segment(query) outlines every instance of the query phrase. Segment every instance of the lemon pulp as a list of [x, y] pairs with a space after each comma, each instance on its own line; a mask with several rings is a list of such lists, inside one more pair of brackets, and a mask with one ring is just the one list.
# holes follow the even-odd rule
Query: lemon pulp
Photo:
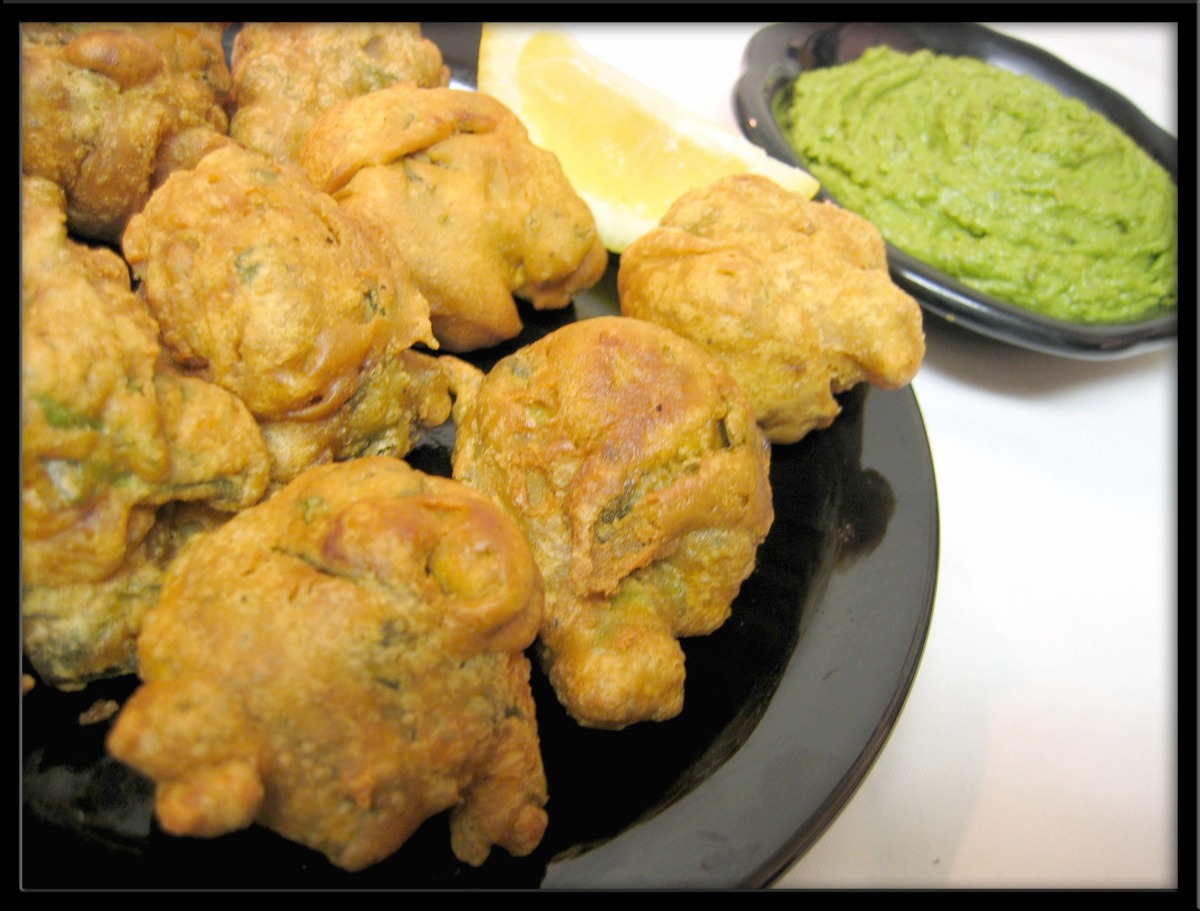
[[599, 232], [609, 250], [619, 253], [640, 235], [654, 228], [679, 196], [733, 174], [758, 173], [770, 177], [788, 189], [812, 198], [819, 185], [809, 173], [775, 160], [740, 135], [700, 117], [586, 54], [570, 36], [547, 28], [487, 24], [484, 29], [480, 52], [479, 87], [510, 107], [525, 124], [534, 143], [556, 154], [570, 182], [593, 210]]
[[554, 150], [578, 189], [602, 193], [610, 203], [643, 218], [657, 219], [685, 191], [746, 169], [743, 159], [701, 146], [616, 91], [596, 86], [596, 77], [582, 66], [564, 36], [540, 31], [525, 45], [517, 71], [523, 106], [529, 118], [538, 124], [538, 132], [546, 147]]

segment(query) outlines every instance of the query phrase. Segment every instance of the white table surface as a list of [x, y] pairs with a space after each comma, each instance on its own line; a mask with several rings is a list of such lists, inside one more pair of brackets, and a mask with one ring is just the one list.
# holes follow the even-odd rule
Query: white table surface
[[[1110, 362], [1084, 362], [1052, 357], [986, 340], [931, 318], [926, 320], [927, 356], [913, 387], [927, 427], [940, 501], [940, 568], [932, 627], [914, 686], [885, 748], [860, 788], [816, 845], [780, 878], [780, 888], [883, 887], [924, 888], [1021, 887], [1173, 888], [1178, 885], [1176, 703], [1177, 356], [1174, 348]], [[734, 127], [731, 92], [755, 24], [570, 27], [588, 50], [697, 112]], [[992, 24], [999, 29], [1040, 46], [1125, 94], [1165, 129], [1176, 133], [1175, 24], [1082, 24]]]

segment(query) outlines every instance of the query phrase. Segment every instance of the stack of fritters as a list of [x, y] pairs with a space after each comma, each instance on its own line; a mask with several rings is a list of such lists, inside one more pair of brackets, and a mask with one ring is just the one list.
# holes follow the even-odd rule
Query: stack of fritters
[[259, 428], [240, 398], [204, 380], [175, 373], [161, 361], [157, 324], [131, 290], [128, 269], [115, 252], [76, 244], [67, 237], [62, 189], [40, 178], [26, 178], [22, 217], [22, 570], [24, 635], [27, 653], [41, 674], [60, 687], [76, 687], [93, 678], [134, 671], [132, 645], [142, 614], [153, 597], [152, 576], [159, 564], [151, 560], [133, 589], [145, 593], [133, 598], [126, 578], [136, 567], [127, 564], [154, 526], [157, 507], [172, 501], [204, 501], [229, 512], [258, 501], [268, 481], [267, 454]]
[[[448, 77], [439, 52], [412, 24], [358, 26], [246, 26], [239, 31], [233, 81], [224, 63], [220, 26], [58, 26], [24, 25], [23, 212], [22, 607], [26, 652], [43, 681], [70, 690], [101, 676], [138, 672], [145, 681], [113, 729], [112, 752], [159, 782], [158, 819], [167, 831], [210, 836], [258, 822], [319, 850], [345, 869], [360, 869], [389, 855], [428, 817], [449, 809], [455, 856], [478, 865], [497, 844], [518, 855], [534, 850], [546, 826], [546, 793], [525, 651], [537, 633], [542, 609], [541, 576], [516, 525], [481, 496], [450, 480], [424, 477], [401, 461], [423, 431], [447, 421], [456, 384], [478, 384], [479, 371], [436, 350], [428, 306], [407, 262], [414, 255], [425, 272], [453, 272], [462, 265], [455, 243], [439, 265], [367, 212], [340, 205], [292, 163], [309, 129], [330, 107], [392, 84], [434, 93], [423, 110], [454, 125], [482, 123], [456, 93], [441, 94]], [[544, 305], [562, 306], [603, 271], [605, 257], [585, 208], [503, 110], [487, 106], [496, 135], [450, 157], [489, 176], [483, 184], [451, 181], [441, 200], [481, 228], [474, 256], [505, 260], [503, 283]], [[482, 230], [491, 205], [521, 198], [511, 230]], [[445, 227], [429, 212], [428, 225], [409, 220], [416, 237]], [[513, 301], [506, 290], [499, 322], [510, 322]]]
[[[143, 684], [122, 709], [108, 740], [111, 753], [155, 781], [158, 822], [167, 832], [209, 837], [260, 823], [354, 871], [391, 855], [428, 817], [449, 810], [453, 854], [477, 866], [495, 845], [524, 856], [543, 839], [547, 793], [525, 651], [534, 647], [561, 703], [581, 725], [612, 729], [675, 717], [684, 706], [685, 660], [678, 638], [711, 633], [724, 623], [773, 520], [769, 442], [790, 443], [837, 416], [836, 394], [863, 380], [889, 388], [909, 382], [924, 354], [919, 309], [889, 281], [879, 233], [857, 216], [795, 196], [761, 178], [734, 177], [682, 198], [657, 229], [627, 248], [619, 268], [622, 316], [575, 321], [504, 358], [487, 374], [449, 354], [491, 347], [521, 333], [520, 304], [559, 309], [600, 280], [608, 260], [590, 212], [550, 153], [531, 144], [523, 124], [493, 97], [448, 88], [442, 54], [412, 24], [292, 24], [241, 25], [226, 69], [220, 25], [23, 25], [22, 604], [26, 652], [43, 680], [68, 690], [105, 675], [139, 672]], [[400, 460], [424, 434], [454, 416], [453, 480], [426, 476]]]

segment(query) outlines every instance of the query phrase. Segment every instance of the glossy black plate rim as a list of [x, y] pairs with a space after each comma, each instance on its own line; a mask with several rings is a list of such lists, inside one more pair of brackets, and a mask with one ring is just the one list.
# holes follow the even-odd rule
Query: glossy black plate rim
[[866, 393], [862, 463], [889, 478], [897, 503], [882, 542], [860, 561], [836, 566], [818, 595], [783, 675], [760, 721], [744, 744], [692, 791], [625, 833], [578, 856], [549, 865], [542, 888], [757, 888], [771, 885], [817, 841], [853, 797], [884, 748], [916, 678], [933, 614], [939, 555], [939, 521], [933, 465], [916, 396], [907, 388], [889, 393], [871, 389]]
[[[1086, 360], [1121, 358], [1174, 344], [1178, 335], [1178, 316], [1174, 313], [1148, 320], [1123, 324], [1083, 325], [1046, 317], [976, 291], [888, 244], [888, 259], [894, 279], [920, 302], [928, 313], [996, 340], [1054, 355]], [[1178, 141], [1147, 118], [1136, 106], [1106, 85], [1083, 74], [1042, 49], [975, 23], [853, 24], [877, 29], [876, 40], [867, 43], [888, 43], [906, 51], [926, 47], [938, 52], [974, 57], [1046, 81], [1067, 96], [1079, 98], [1121, 127], [1178, 180]], [[774, 157], [793, 165], [804, 166], [785, 138], [774, 113], [779, 100], [805, 68], [807, 58], [825, 42], [833, 41], [845, 23], [779, 23], [763, 28], [752, 37], [744, 53], [743, 70], [734, 90], [735, 113], [744, 135]], [[833, 199], [823, 189], [818, 198]]]

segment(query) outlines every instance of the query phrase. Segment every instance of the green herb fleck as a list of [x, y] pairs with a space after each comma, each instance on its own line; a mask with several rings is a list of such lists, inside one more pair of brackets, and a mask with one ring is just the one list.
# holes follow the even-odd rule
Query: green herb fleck
[[242, 284], [250, 284], [255, 278], [261, 268], [262, 263], [252, 261], [252, 257], [256, 252], [256, 248], [252, 247], [239, 253], [234, 262], [235, 269], [239, 280]]
[[598, 516], [599, 524], [594, 533], [596, 538], [600, 543], [604, 543], [612, 536], [613, 532], [611, 525], [630, 513], [641, 494], [636, 488], [629, 488], [622, 494], [605, 505]]
[[306, 498], [298, 503], [302, 514], [303, 520], [307, 523], [320, 516], [328, 514], [329, 510], [328, 503], [321, 497], [316, 496]]
[[363, 302], [364, 322], [369, 322], [377, 315], [386, 316], [386, 310], [380, 303], [378, 290], [376, 286], [372, 284], [368, 288], [363, 297]]
[[34, 400], [39, 405], [49, 424], [53, 427], [62, 429], [85, 428], [99, 430], [104, 426], [101, 419], [81, 414], [55, 399], [45, 396], [35, 396]]

